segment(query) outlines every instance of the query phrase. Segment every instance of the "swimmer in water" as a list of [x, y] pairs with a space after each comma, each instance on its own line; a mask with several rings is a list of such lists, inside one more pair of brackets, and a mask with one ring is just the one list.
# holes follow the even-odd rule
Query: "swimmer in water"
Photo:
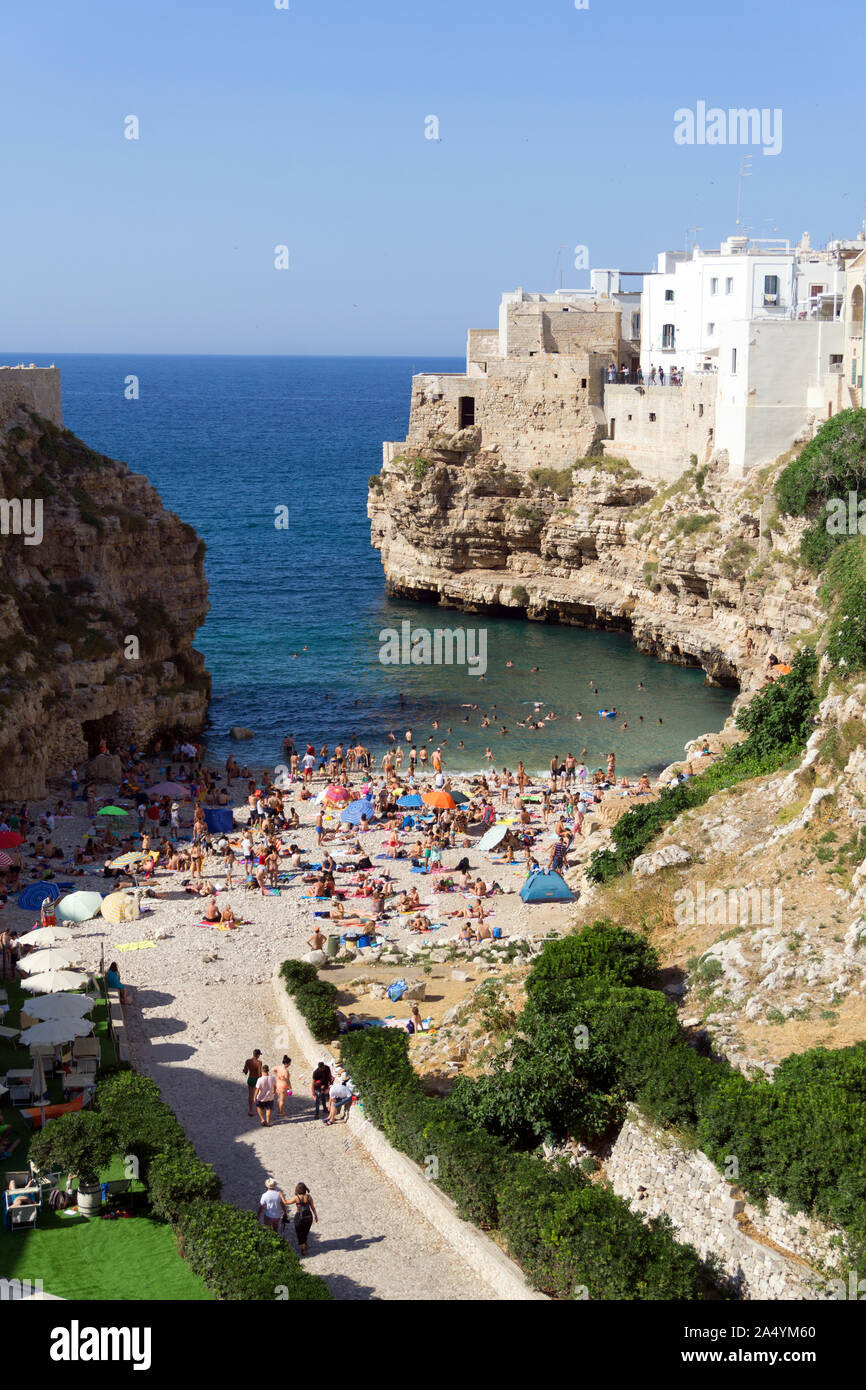
[[642, 681], [639, 681], [637, 687], [638, 690], [642, 690], [644, 689], [644, 685]]
[[508, 669], [513, 668], [514, 663], [510, 660], [506, 662], [506, 668]]
[[658, 720], [659, 725], [663, 725], [663, 721], [661, 717], [659, 717]]
[[578, 711], [575, 716], [576, 721], [577, 720], [582, 720], [583, 716], [582, 717], [582, 712]]
[[537, 666], [533, 666], [530, 670], [531, 673], [536, 673], [540, 672], [541, 668]]

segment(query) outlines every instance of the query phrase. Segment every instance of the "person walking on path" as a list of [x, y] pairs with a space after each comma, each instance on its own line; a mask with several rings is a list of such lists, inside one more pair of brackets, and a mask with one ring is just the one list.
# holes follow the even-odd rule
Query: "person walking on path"
[[249, 1117], [253, 1116], [253, 1103], [256, 1084], [262, 1073], [261, 1053], [260, 1049], [255, 1049], [251, 1057], [244, 1062], [243, 1073], [247, 1077], [249, 1108]]
[[281, 1063], [275, 1066], [273, 1074], [276, 1086], [276, 1095], [279, 1119], [285, 1118], [285, 1103], [287, 1098], [292, 1096], [290, 1069], [291, 1059], [285, 1054]]
[[261, 1074], [255, 1084], [254, 1101], [261, 1125], [269, 1128], [271, 1124], [271, 1114], [276, 1092], [276, 1080], [270, 1073], [269, 1066], [263, 1065]]
[[278, 1233], [280, 1229], [281, 1222], [288, 1213], [288, 1204], [283, 1194], [280, 1190], [274, 1178], [268, 1177], [265, 1183], [265, 1190], [261, 1197], [257, 1213], [257, 1218], [263, 1218], [264, 1225]]
[[303, 1182], [299, 1182], [296, 1187], [295, 1196], [285, 1201], [286, 1209], [293, 1205], [296, 1207], [294, 1219], [295, 1233], [299, 1246], [299, 1251], [302, 1256], [307, 1255], [307, 1240], [313, 1221], [318, 1222], [318, 1217], [311, 1193]]
[[330, 1068], [322, 1059], [312, 1074], [312, 1092], [315, 1102], [315, 1120], [319, 1119], [320, 1106], [326, 1118], [329, 1107], [329, 1091], [334, 1079]]

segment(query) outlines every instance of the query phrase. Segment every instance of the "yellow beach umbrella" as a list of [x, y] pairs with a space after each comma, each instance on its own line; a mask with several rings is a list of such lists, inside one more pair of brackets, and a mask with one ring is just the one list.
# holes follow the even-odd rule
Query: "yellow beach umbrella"
[[123, 892], [117, 892], [108, 896], [102, 901], [101, 916], [110, 923], [116, 924], [137, 919], [140, 915], [140, 908], [137, 900]]

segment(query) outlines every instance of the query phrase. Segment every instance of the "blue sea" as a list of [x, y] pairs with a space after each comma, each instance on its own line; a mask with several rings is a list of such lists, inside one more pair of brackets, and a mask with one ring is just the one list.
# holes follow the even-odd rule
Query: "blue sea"
[[[415, 741], [443, 744], [446, 767], [474, 769], [492, 761], [498, 766], [544, 769], [553, 753], [583, 755], [591, 768], [615, 751], [618, 771], [634, 774], [657, 769], [681, 754], [685, 740], [722, 725], [731, 708], [732, 692], [706, 686], [702, 672], [657, 662], [637, 653], [627, 636], [506, 619], [488, 619], [386, 598], [380, 555], [371, 547], [366, 508], [368, 478], [381, 467], [382, 441], [405, 438], [413, 372], [459, 372], [464, 364], [451, 359], [47, 355], [31, 351], [0, 354], [0, 361], [54, 362], [62, 370], [64, 422], [90, 445], [148, 476], [169, 506], [206, 540], [211, 611], [196, 640], [214, 680], [207, 738], [210, 757], [223, 761], [231, 749], [252, 767], [276, 766], [285, 734], [320, 745], [359, 736], [382, 756], [391, 731], [400, 742], [411, 727]], [[486, 628], [488, 667], [484, 681], [455, 666], [382, 666], [379, 633], [406, 620], [416, 626]], [[539, 731], [516, 727], [531, 716], [535, 703], [557, 716]], [[233, 745], [227, 733], [237, 723], [254, 730], [254, 741]], [[125, 399], [125, 380], [139, 378], [139, 400]], [[598, 718], [597, 708], [616, 706], [616, 720]], [[288, 508], [287, 529], [274, 523]]]

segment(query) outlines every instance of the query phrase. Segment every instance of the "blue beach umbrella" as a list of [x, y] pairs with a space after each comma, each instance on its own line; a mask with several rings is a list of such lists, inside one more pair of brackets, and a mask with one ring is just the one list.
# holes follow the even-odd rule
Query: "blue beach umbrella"
[[375, 803], [370, 800], [362, 799], [351, 802], [341, 813], [341, 822], [359, 826], [362, 817], [366, 817], [368, 821], [373, 818], [375, 811]]
[[407, 794], [397, 799], [397, 806], [404, 809], [416, 809], [422, 807], [422, 797], [418, 794]]
[[45, 901], [56, 902], [61, 896], [61, 889], [55, 882], [38, 882], [24, 888], [18, 897], [17, 902], [18, 907], [28, 911], [39, 910]]

